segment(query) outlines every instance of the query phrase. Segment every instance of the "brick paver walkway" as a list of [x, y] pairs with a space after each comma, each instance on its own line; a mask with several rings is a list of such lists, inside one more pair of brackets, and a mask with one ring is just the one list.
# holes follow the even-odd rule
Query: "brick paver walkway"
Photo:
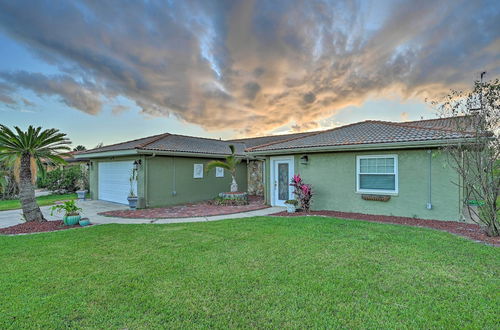
[[232, 214], [268, 208], [269, 206], [265, 205], [263, 200], [261, 197], [249, 196], [249, 205], [233, 206], [224, 206], [212, 205], [207, 202], [194, 203], [186, 204], [163, 208], [155, 208], [135, 210], [116, 210], [99, 213], [101, 215], [113, 217], [130, 218], [156, 219], [165, 218], [178, 218], [201, 217], [221, 215]]

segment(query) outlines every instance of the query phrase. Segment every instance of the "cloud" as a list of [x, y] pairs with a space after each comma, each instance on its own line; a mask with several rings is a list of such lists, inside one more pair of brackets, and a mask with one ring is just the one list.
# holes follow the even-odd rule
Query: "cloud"
[[400, 120], [403, 121], [409, 121], [409, 116], [408, 112], [403, 112], [401, 113], [400, 114]]
[[14, 91], [14, 88], [5, 83], [0, 83], [0, 102], [10, 106], [18, 104], [17, 103], [17, 101], [12, 97], [11, 96]]
[[[433, 97], [450, 89], [467, 87], [480, 71], [487, 70], [491, 77], [500, 74], [500, 5], [495, 1], [376, 1], [368, 2], [336, 1], [242, 0], [213, 2], [212, 1], [137, 1], [120, 3], [119, 11], [113, 4], [104, 1], [44, 2], [7, 1], [0, 4], [0, 29], [33, 51], [42, 60], [59, 68], [60, 74], [52, 75], [21, 71], [0, 73], [0, 79], [9, 85], [32, 90], [40, 96], [55, 96], [68, 106], [92, 114], [98, 114], [104, 102], [122, 96], [134, 101], [142, 113], [152, 116], [173, 116], [187, 122], [198, 124], [209, 130], [233, 129], [242, 134], [261, 134], [290, 124], [297, 130], [308, 130], [348, 105], [360, 105], [371, 96], [396, 92], [405, 98], [416, 97]], [[14, 92], [0, 90], [0, 97], [8, 101]]]
[[[32, 90], [40, 96], [51, 96], [55, 95], [59, 97], [62, 102], [68, 106], [91, 114], [98, 114], [103, 106], [98, 93], [93, 85], [80, 83], [76, 81], [68, 75], [52, 76], [48, 76], [38, 73], [31, 73], [24, 71], [18, 71], [16, 72], [4, 72], [0, 73], [0, 79], [7, 81], [16, 86]], [[25, 105], [30, 105], [25, 103]]]
[[125, 106], [121, 105], [116, 105], [112, 107], [112, 113], [116, 115], [119, 114], [120, 114], [128, 110], [129, 108]]
[[30, 101], [25, 98], [22, 98], [22, 101], [25, 106], [35, 106], [35, 103], [34, 103]]

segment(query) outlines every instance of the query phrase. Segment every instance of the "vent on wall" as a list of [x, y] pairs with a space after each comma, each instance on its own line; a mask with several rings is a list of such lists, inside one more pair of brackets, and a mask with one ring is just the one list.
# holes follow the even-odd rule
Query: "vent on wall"
[[377, 201], [386, 202], [390, 200], [391, 196], [387, 195], [374, 195], [364, 194], [360, 196], [363, 198], [361, 199], [373, 201]]

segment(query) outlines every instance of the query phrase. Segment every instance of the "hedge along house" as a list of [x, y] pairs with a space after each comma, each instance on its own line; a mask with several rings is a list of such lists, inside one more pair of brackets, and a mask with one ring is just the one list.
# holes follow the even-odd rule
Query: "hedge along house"
[[[206, 173], [205, 168], [207, 162], [216, 159], [221, 159], [230, 154], [229, 144], [234, 144], [238, 156], [245, 158], [244, 150], [245, 145], [241, 143], [233, 143], [217, 140], [170, 134], [166, 133], [98, 148], [79, 153], [77, 157], [89, 159], [89, 172], [90, 194], [91, 198], [124, 204], [128, 203], [127, 199], [130, 189], [130, 178], [132, 169], [137, 168], [137, 181], [134, 190], [139, 198], [138, 207], [142, 208], [164, 206], [211, 199], [216, 197], [218, 193], [229, 190], [232, 175], [219, 168]], [[237, 182], [241, 191], [247, 191], [247, 162], [242, 160], [237, 171]]]
[[471, 136], [454, 130], [453, 118], [400, 123], [375, 121], [367, 121], [309, 134], [245, 149], [248, 153], [266, 159], [266, 202], [271, 205], [283, 205], [286, 200], [294, 198], [289, 182], [294, 173], [299, 173], [306, 183], [312, 184], [314, 194], [312, 210], [330, 210], [381, 215], [387, 215], [444, 220], [462, 220], [462, 192], [456, 184], [460, 179], [455, 171], [449, 165], [447, 157], [439, 147], [465, 140]]

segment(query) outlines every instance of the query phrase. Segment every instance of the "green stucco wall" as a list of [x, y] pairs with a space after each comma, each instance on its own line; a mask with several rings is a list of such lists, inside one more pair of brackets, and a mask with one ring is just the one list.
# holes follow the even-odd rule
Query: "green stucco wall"
[[[204, 171], [210, 159], [198, 158], [170, 157], [157, 156], [155, 157], [146, 157], [146, 166], [145, 170], [146, 180], [146, 193], [145, 197], [147, 207], [154, 207], [171, 205], [213, 199], [221, 192], [230, 191], [231, 177], [229, 172], [225, 169], [223, 178], [217, 178], [215, 175], [215, 169], [208, 172], [204, 172], [203, 178], [193, 178], [194, 164], [204, 164]], [[237, 181], [240, 191], [247, 191], [247, 176], [246, 163], [242, 162], [238, 167], [237, 176]]]
[[[426, 207], [429, 195], [429, 155], [427, 150], [415, 149], [411, 150], [401, 150], [358, 152], [312, 153], [308, 154], [309, 160], [307, 165], [301, 164], [299, 160], [301, 155], [295, 155], [295, 173], [300, 173], [306, 183], [312, 184], [314, 194], [312, 210], [331, 210], [372, 214], [412, 217], [426, 219], [449, 220], [459, 221], [460, 217], [460, 199], [459, 188], [453, 182], [458, 182], [458, 175], [447, 162], [446, 155], [437, 150], [433, 150], [431, 171], [432, 175], [432, 200], [433, 208], [429, 210]], [[397, 195], [393, 195], [389, 201], [385, 202], [363, 200], [360, 193], [356, 193], [356, 155], [382, 155], [384, 154], [397, 154], [399, 171], [399, 191]], [[270, 183], [270, 158], [266, 160], [266, 182]], [[269, 203], [270, 185], [266, 183], [266, 201]]]
[[[138, 171], [138, 193], [139, 201], [138, 208], [165, 206], [193, 202], [215, 198], [220, 192], [229, 191], [231, 181], [231, 177], [228, 171], [225, 171], [223, 178], [215, 178], [215, 170], [208, 172], [204, 172], [204, 177], [200, 179], [193, 179], [194, 164], [204, 164], [204, 167], [211, 159], [198, 158], [168, 157], [158, 156], [154, 157], [141, 155], [134, 157], [117, 157], [96, 159], [92, 159], [89, 171], [90, 195], [92, 199], [98, 199], [98, 162], [115, 161], [136, 160], [141, 159], [142, 163]], [[247, 191], [247, 176], [246, 163], [242, 162], [238, 167], [237, 176], [237, 181], [240, 191]]]

